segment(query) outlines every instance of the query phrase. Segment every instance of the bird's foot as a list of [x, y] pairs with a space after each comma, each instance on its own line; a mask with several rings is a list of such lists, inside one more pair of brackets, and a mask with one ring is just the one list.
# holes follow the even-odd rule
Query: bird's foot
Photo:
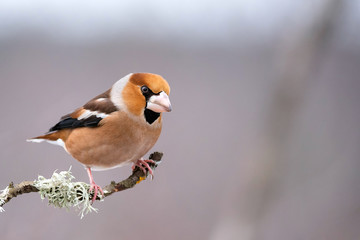
[[93, 182], [90, 183], [90, 187], [89, 192], [90, 194], [94, 189], [94, 195], [92, 199], [92, 204], [95, 201], [99, 190], [102, 195], [104, 198], [104, 194], [102, 188], [93, 181]]
[[104, 197], [104, 194], [102, 188], [98, 185], [96, 184], [94, 180], [91, 172], [91, 168], [90, 167], [86, 167], [90, 182], [90, 186], [89, 193], [91, 193], [94, 189], [94, 195], [92, 199], [92, 202], [93, 204], [96, 199], [98, 191], [100, 191], [103, 197]]
[[139, 167], [146, 175], [146, 171], [148, 171], [151, 177], [152, 180], [153, 178], [154, 177], [153, 172], [151, 168], [148, 163], [156, 164], [155, 163], [155, 161], [149, 159], [147, 160], [140, 159], [136, 161], [132, 167], [132, 170], [134, 170], [136, 166]]

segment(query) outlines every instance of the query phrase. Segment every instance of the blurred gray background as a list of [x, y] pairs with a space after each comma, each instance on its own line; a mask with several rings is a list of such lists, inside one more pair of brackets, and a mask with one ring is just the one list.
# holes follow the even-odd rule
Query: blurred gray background
[[[0, 6], [0, 103], [2, 114], [0, 121], [0, 188], [4, 188], [10, 181], [34, 180], [40, 174], [49, 178], [55, 169], [66, 170], [72, 165], [72, 171], [78, 181], [88, 181], [86, 171], [62, 149], [54, 145], [26, 143], [25, 139], [44, 133], [62, 116], [108, 88], [120, 78], [131, 72], [152, 72], [165, 76], [172, 88], [170, 96], [174, 111], [165, 115], [162, 135], [153, 149], [165, 152], [162, 164], [156, 171], [154, 180], [141, 183], [133, 189], [116, 194], [94, 205], [101, 210], [80, 220], [76, 212], [50, 207], [35, 193], [19, 196], [4, 206], [6, 212], [0, 214], [0, 239], [198, 239], [221, 240], [337, 239], [356, 240], [360, 239], [360, 107], [360, 0], [338, 0], [290, 1], [281, 0], [169, 1], [162, 0], [144, 1], [23, 1], [1, 0]], [[114, 180], [124, 179], [131, 173], [130, 167], [94, 173], [95, 181], [103, 186]]]

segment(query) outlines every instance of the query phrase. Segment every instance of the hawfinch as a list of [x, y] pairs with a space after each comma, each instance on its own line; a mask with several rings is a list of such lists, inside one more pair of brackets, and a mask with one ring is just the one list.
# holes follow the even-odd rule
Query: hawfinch
[[110, 89], [92, 99], [83, 106], [77, 109], [73, 112], [62, 117], [58, 123], [51, 128], [47, 134], [27, 140], [33, 142], [41, 142], [45, 141], [51, 143], [61, 146], [73, 157], [85, 166], [90, 180], [90, 192], [94, 190], [93, 202], [95, 199], [99, 190], [103, 194], [101, 187], [96, 184], [92, 176], [91, 170], [104, 170], [118, 167], [133, 163], [133, 167], [138, 166], [145, 172], [147, 168], [151, 175], [153, 174], [151, 169], [148, 164], [153, 160], [143, 160], [142, 156], [146, 154], [153, 146], [156, 142], [160, 134], [162, 126], [162, 112], [171, 112], [171, 106], [169, 98], [170, 88], [166, 80], [159, 75], [148, 73], [131, 73], [117, 81]]

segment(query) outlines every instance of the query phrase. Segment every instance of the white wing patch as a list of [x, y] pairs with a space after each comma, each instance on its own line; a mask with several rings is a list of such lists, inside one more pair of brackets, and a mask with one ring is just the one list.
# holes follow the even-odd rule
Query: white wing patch
[[106, 100], [106, 98], [99, 98], [95, 100], [98, 102], [100, 102]]
[[96, 111], [85, 110], [77, 119], [79, 120], [86, 119], [92, 116], [95, 116], [99, 118], [104, 118], [108, 116], [108, 114], [103, 113]]

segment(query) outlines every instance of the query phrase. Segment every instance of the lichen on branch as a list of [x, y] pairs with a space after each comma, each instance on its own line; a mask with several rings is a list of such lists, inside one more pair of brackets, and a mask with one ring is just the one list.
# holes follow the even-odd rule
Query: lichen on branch
[[[68, 171], [54, 172], [51, 178], [48, 179], [40, 175], [37, 180], [31, 181], [24, 181], [19, 184], [10, 183], [0, 194], [0, 212], [4, 211], [3, 206], [13, 198], [25, 193], [35, 192], [39, 192], [42, 199], [48, 198], [48, 204], [56, 207], [69, 209], [69, 208], [74, 207], [80, 210], [79, 215], [83, 216], [93, 211], [97, 211], [98, 210], [91, 205], [91, 201], [93, 197], [93, 193], [89, 193], [90, 185], [83, 182], [71, 182], [75, 177], [70, 173], [71, 167]], [[108, 185], [103, 188], [104, 193], [104, 197], [110, 196], [111, 194], [131, 188], [148, 177], [148, 172], [144, 173], [139, 167], [135, 167], [131, 175], [126, 179], [120, 182], [113, 181]], [[159, 164], [164, 153], [154, 152], [149, 157], [149, 159], [154, 160], [155, 164], [149, 163], [149, 164], [153, 171]], [[101, 193], [98, 193], [96, 200], [103, 200]]]

